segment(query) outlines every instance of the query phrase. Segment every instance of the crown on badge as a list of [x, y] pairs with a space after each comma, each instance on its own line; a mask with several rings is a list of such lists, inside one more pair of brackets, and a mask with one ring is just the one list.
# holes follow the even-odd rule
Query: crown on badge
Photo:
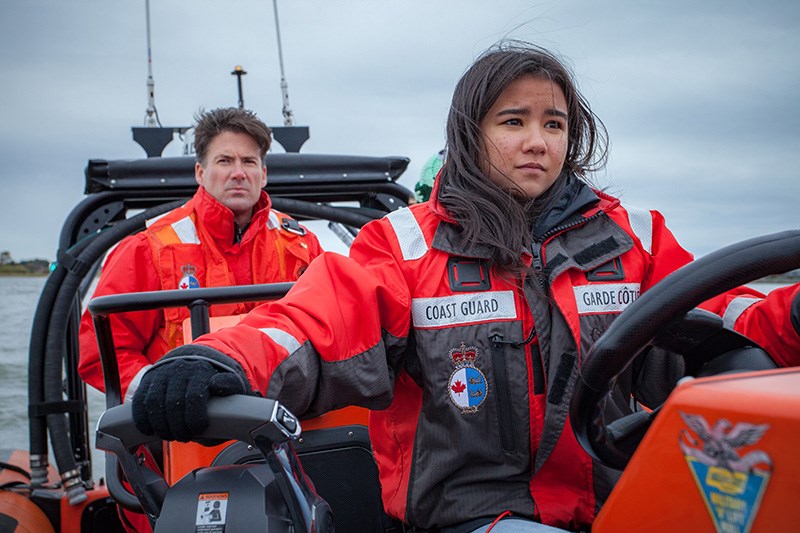
[[454, 365], [458, 368], [466, 366], [474, 366], [474, 362], [478, 354], [478, 351], [476, 347], [472, 346], [467, 347], [463, 341], [462, 341], [459, 348], [453, 349], [450, 350], [450, 357]]
[[188, 264], [181, 267], [182, 273], [185, 276], [194, 276], [195, 272], [196, 272], [196, 268], [194, 265]]

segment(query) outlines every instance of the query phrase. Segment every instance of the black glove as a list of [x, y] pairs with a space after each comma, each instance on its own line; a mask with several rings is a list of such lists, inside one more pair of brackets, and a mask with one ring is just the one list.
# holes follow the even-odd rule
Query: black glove
[[792, 305], [791, 310], [790, 318], [793, 325], [799, 336], [800, 334], [800, 292], [795, 297]]
[[172, 350], [144, 374], [132, 400], [132, 415], [137, 429], [144, 434], [155, 435], [165, 440], [189, 441], [203, 432], [209, 425], [207, 408], [210, 396], [227, 396], [235, 394], [252, 394], [252, 390], [240, 365], [233, 359], [212, 348], [198, 345], [185, 345]]

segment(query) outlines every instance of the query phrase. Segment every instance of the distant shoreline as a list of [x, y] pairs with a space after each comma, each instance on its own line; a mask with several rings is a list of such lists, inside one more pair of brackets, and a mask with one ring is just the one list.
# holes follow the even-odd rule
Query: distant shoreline
[[755, 281], [757, 282], [778, 283], [782, 283], [791, 284], [800, 282], [800, 278], [795, 275], [782, 274], [780, 275], [773, 275], [767, 276]]
[[47, 276], [50, 272], [51, 263], [49, 261], [42, 259], [27, 260], [16, 262], [10, 259], [10, 254], [7, 252], [0, 252], [0, 276]]

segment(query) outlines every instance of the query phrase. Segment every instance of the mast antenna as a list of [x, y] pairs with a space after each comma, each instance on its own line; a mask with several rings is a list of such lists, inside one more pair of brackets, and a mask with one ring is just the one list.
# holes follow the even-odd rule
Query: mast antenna
[[281, 40], [277, 4], [277, 0], [273, 0], [274, 13], [278, 48], [279, 62], [281, 74], [281, 80], [280, 85], [282, 93], [284, 125], [287, 126], [292, 126], [294, 122], [293, 115], [289, 104], [288, 93], [288, 85], [285, 76]]
[[148, 69], [147, 86], [147, 90], [148, 100], [144, 122], [145, 126], [150, 127], [161, 127], [161, 125], [157, 110], [155, 106], [154, 91], [154, 81], [152, 69], [151, 35], [150, 18], [150, 4], [149, 0], [145, 0], [146, 8], [146, 28], [147, 50], [147, 65]]
[[244, 109], [243, 89], [242, 82], [242, 76], [248, 74], [241, 65], [236, 65], [231, 73], [233, 75], [237, 77], [238, 101], [238, 109]]
[[145, 0], [146, 12], [147, 63], [148, 67], [147, 88], [148, 101], [144, 121], [144, 126], [131, 128], [134, 140], [145, 150], [148, 158], [161, 156], [165, 147], [172, 141], [176, 132], [182, 139], [184, 133], [190, 129], [189, 127], [162, 127], [155, 104], [154, 91], [154, 82], [152, 68], [151, 35], [150, 20], [150, 0]]

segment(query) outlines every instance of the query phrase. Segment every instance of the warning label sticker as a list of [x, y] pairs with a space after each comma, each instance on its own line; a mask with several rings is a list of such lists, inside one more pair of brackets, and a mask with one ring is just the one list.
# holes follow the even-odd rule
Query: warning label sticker
[[228, 493], [205, 493], [199, 495], [196, 517], [195, 528], [195, 533], [224, 533], [225, 529], [227, 505], [228, 501]]

